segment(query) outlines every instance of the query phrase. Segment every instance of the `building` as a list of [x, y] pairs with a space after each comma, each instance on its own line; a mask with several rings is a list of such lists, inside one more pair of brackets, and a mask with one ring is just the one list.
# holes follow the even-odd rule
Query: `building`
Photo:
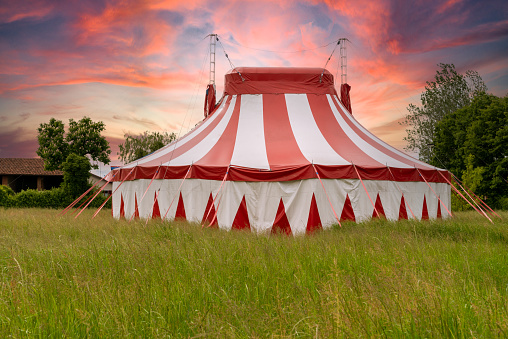
[[44, 163], [43, 159], [37, 158], [0, 158], [0, 174], [1, 184], [11, 187], [16, 192], [29, 189], [44, 190], [50, 189], [55, 187], [59, 187], [63, 180], [63, 172], [58, 170], [54, 171], [46, 171], [44, 168]]

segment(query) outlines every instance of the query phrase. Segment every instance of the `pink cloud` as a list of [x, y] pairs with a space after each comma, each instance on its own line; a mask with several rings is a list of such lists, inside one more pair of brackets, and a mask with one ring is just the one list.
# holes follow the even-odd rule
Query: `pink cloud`
[[16, 21], [26, 19], [40, 19], [45, 17], [52, 13], [54, 9], [54, 4], [43, 1], [7, 1], [8, 3], [0, 7], [0, 22], [6, 23], [10, 23]]

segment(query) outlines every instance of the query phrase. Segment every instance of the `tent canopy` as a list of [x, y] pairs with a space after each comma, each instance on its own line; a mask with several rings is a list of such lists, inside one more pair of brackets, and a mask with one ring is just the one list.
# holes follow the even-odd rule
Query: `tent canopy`
[[[316, 178], [315, 168], [323, 178], [357, 178], [356, 169], [366, 180], [423, 181], [418, 170], [431, 182], [445, 182], [438, 169], [411, 157], [380, 140], [360, 125], [339, 100], [334, 85], [333, 74], [321, 68], [292, 68], [238, 67], [226, 73], [224, 95], [213, 112], [185, 136], [149, 155], [119, 169], [114, 181], [154, 178], [159, 179], [170, 179], [183, 178], [189, 170], [188, 178], [221, 180], [229, 169], [228, 181], [286, 181]], [[442, 174], [449, 179], [449, 172], [441, 170]]]

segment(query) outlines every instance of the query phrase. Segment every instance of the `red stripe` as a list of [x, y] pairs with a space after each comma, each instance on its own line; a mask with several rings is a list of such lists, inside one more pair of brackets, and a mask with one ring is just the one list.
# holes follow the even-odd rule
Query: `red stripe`
[[231, 162], [231, 161], [236, 140], [240, 110], [241, 100], [241, 95], [237, 96], [237, 97], [235, 106], [231, 117], [223, 133], [217, 142], [207, 154], [195, 163], [196, 165], [217, 166], [228, 166]]
[[[233, 97], [229, 96], [222, 111], [214, 113], [220, 115], [206, 127], [203, 131], [199, 132], [196, 136], [180, 147], [177, 146], [175, 150], [168, 153], [164, 155], [150, 161], [141, 165], [145, 167], [167, 162], [171, 159], [174, 159], [185, 153], [190, 150], [200, 142], [214, 130], [214, 129], [224, 117], [229, 107], [232, 98]], [[174, 143], [167, 146], [167, 147], [174, 148], [175, 144]], [[180, 140], [184, 140], [183, 138]]]
[[[344, 112], [338, 103], [336, 97], [332, 95], [332, 100], [336, 107], [339, 113], [347, 124], [352, 128], [354, 132], [366, 142], [380, 151], [393, 158], [407, 165], [412, 166], [417, 166], [424, 169], [433, 169], [433, 167], [427, 166], [422, 166], [415, 158], [414, 162], [394, 152], [385, 146], [381, 143], [374, 141], [370, 136], [365, 133], [353, 123], [352, 119], [354, 119], [351, 114]], [[362, 163], [358, 163], [358, 165], [363, 165]]]
[[288, 115], [285, 97], [285, 95], [263, 94], [263, 111], [264, 129], [267, 158], [271, 169], [283, 167], [301, 166], [309, 163], [300, 150], [292, 131]]
[[383, 167], [386, 165], [380, 163], [372, 158], [356, 145], [346, 134], [336, 119], [330, 106], [327, 97], [323, 95], [314, 95], [308, 94], [307, 97], [316, 123], [320, 131], [327, 141], [328, 143], [335, 151], [338, 154], [347, 161], [365, 167]]

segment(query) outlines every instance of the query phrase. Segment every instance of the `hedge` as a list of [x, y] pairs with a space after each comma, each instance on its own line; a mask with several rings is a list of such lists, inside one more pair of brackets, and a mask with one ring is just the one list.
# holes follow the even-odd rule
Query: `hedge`
[[[19, 193], [15, 194], [10, 187], [4, 185], [0, 185], [0, 206], [9, 207], [26, 207], [49, 208], [64, 208], [71, 204], [74, 200], [71, 196], [66, 193], [62, 187], [39, 191], [30, 189], [22, 191]], [[97, 208], [108, 198], [101, 194], [100, 194], [90, 203], [89, 207], [93, 208]], [[79, 204], [87, 199], [90, 195], [95, 194], [95, 192], [91, 192], [80, 201]], [[111, 208], [111, 199], [109, 199], [105, 206], [107, 208]]]

